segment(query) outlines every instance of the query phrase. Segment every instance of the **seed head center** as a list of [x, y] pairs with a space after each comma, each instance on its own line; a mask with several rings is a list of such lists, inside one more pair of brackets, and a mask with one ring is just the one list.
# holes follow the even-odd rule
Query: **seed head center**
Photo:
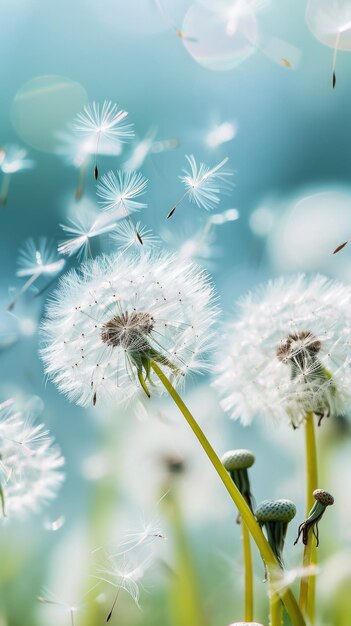
[[103, 324], [101, 332], [101, 338], [103, 342], [112, 347], [121, 347], [128, 349], [142, 350], [147, 344], [147, 336], [150, 335], [154, 327], [154, 320], [151, 314], [144, 312], [125, 312], [120, 315], [115, 316]]
[[314, 359], [321, 348], [321, 342], [314, 334], [309, 331], [300, 331], [298, 332], [289, 334], [285, 339], [280, 342], [276, 353], [279, 360], [286, 363], [292, 360], [298, 360], [303, 356]]

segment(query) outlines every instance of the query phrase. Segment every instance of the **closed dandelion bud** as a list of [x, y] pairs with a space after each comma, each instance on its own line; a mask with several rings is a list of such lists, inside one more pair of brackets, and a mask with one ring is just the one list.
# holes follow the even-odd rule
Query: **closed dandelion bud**
[[330, 493], [322, 489], [316, 489], [313, 493], [315, 500], [315, 502], [310, 511], [308, 516], [305, 521], [301, 523], [298, 529], [298, 535], [294, 545], [296, 545], [301, 535], [302, 535], [302, 540], [304, 545], [307, 545], [311, 529], [316, 539], [316, 545], [319, 546], [319, 534], [318, 525], [324, 513], [326, 508], [334, 503], [334, 498]]
[[[222, 457], [222, 462], [226, 470], [227, 470], [238, 489], [246, 501], [251, 510], [253, 510], [253, 497], [251, 493], [250, 483], [248, 473], [248, 469], [255, 463], [255, 456], [251, 451], [244, 449], [239, 449], [235, 450], [231, 450], [225, 453]], [[240, 518], [238, 517], [238, 522], [240, 522]]]
[[260, 503], [256, 510], [255, 515], [257, 520], [261, 527], [264, 526], [266, 531], [268, 541], [281, 567], [283, 567], [283, 562], [282, 555], [288, 524], [295, 517], [296, 511], [296, 507], [292, 501], [284, 499], [278, 500], [266, 500]]

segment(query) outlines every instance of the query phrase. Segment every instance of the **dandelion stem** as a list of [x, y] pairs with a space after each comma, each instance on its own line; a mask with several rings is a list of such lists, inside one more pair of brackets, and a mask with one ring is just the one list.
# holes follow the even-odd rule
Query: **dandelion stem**
[[251, 622], [253, 619], [253, 581], [252, 562], [252, 558], [250, 540], [250, 535], [247, 527], [245, 523], [241, 521], [242, 539], [244, 562], [245, 588], [245, 621]]
[[[317, 452], [316, 445], [314, 421], [314, 417], [313, 413], [309, 413], [306, 417], [305, 422], [305, 442], [306, 464], [306, 513], [307, 517], [314, 503], [313, 492], [318, 486]], [[312, 626], [315, 622], [315, 576], [302, 578], [300, 588], [299, 605], [303, 613], [307, 615]], [[309, 532], [308, 540], [304, 550], [303, 563], [304, 568], [312, 565], [316, 565], [317, 557], [316, 541], [313, 532]]]
[[271, 590], [270, 595], [270, 604], [269, 608], [270, 614], [270, 618], [269, 622], [270, 626], [282, 626], [283, 622], [283, 605], [279, 596], [275, 591]]
[[9, 188], [10, 184], [11, 175], [9, 173], [5, 173], [3, 176], [0, 192], [0, 204], [1, 206], [5, 206], [7, 201]]
[[7, 308], [9, 312], [13, 310], [15, 305], [19, 299], [21, 295], [27, 291], [37, 279], [40, 276], [41, 272], [39, 271], [32, 275], [25, 283], [17, 293], [13, 300], [10, 303]]
[[[245, 523], [257, 546], [266, 565], [271, 578], [275, 580], [281, 568], [251, 511], [245, 500], [225, 469], [218, 456], [214, 450], [196, 421], [167, 377], [159, 366], [152, 360], [150, 366], [158, 377], [173, 400], [187, 421], [228, 492], [240, 513], [243, 523]], [[286, 587], [279, 592], [289, 614], [293, 626], [306, 626], [306, 622], [291, 590]]]

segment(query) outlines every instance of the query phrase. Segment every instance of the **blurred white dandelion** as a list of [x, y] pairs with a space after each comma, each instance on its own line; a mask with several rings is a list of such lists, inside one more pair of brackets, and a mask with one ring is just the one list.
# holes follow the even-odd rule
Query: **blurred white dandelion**
[[206, 142], [209, 147], [215, 148], [234, 139], [237, 133], [237, 124], [234, 122], [227, 121], [213, 127], [206, 135]]
[[98, 166], [98, 156], [100, 149], [100, 142], [102, 138], [114, 145], [118, 145], [126, 141], [134, 135], [132, 124], [126, 122], [125, 119], [129, 114], [125, 111], [120, 109], [110, 101], [104, 101], [102, 105], [98, 103], [94, 102], [84, 107], [84, 111], [78, 114], [74, 126], [75, 130], [83, 135], [95, 143], [94, 152], [95, 156], [94, 171], [94, 178], [97, 179], [99, 175]]
[[176, 138], [172, 138], [156, 141], [157, 129], [151, 128], [146, 134], [144, 138], [136, 142], [131, 151], [130, 155], [123, 165], [123, 169], [131, 171], [137, 170], [141, 167], [148, 156], [154, 154], [158, 154], [175, 149], [180, 144]]
[[209, 261], [220, 254], [220, 248], [216, 243], [216, 229], [217, 227], [239, 219], [239, 214], [238, 210], [233, 208], [219, 213], [211, 214], [201, 226], [195, 225], [193, 221], [182, 225], [182, 228], [178, 231], [174, 229], [167, 229], [162, 232], [162, 238], [169, 249], [176, 252], [180, 258], [194, 261], [203, 264], [209, 265]]
[[[149, 395], [147, 384], [152, 362], [158, 363], [168, 371], [176, 385], [188, 373], [206, 369], [206, 357], [213, 341], [213, 326], [217, 313], [213, 290], [206, 273], [190, 263], [164, 253], [136, 256], [128, 254], [93, 259], [83, 265], [80, 274], [73, 270], [63, 277], [47, 308], [47, 318], [43, 325], [44, 347], [41, 351], [47, 374], [71, 400], [85, 406], [99, 401], [128, 399], [138, 393], [141, 388]], [[155, 392], [161, 386], [155, 382]]]
[[55, 246], [49, 242], [46, 238], [40, 238], [37, 242], [32, 238], [28, 238], [20, 250], [18, 258], [18, 269], [15, 275], [20, 278], [27, 278], [26, 282], [17, 293], [8, 306], [9, 311], [13, 310], [15, 305], [18, 300], [39, 278], [44, 276], [54, 278], [63, 270], [65, 264], [65, 260], [58, 257]]
[[12, 175], [21, 171], [31, 169], [35, 167], [35, 162], [32, 160], [27, 158], [28, 154], [27, 150], [16, 145], [8, 145], [0, 149], [0, 168], [3, 174], [0, 190], [0, 205], [5, 205], [7, 201], [10, 183]]
[[350, 287], [318, 275], [309, 279], [302, 275], [289, 279], [283, 278], [270, 282], [239, 302], [239, 316], [234, 320], [226, 323], [219, 349], [216, 384], [222, 399], [222, 407], [235, 419], [240, 419], [244, 425], [249, 424], [255, 416], [260, 415], [279, 420], [288, 418], [294, 426], [298, 426], [310, 411], [320, 419], [344, 413], [350, 403], [351, 365], [349, 350], [351, 339], [351, 315], [350, 311], [351, 293]]
[[219, 204], [220, 200], [219, 196], [223, 192], [228, 192], [234, 186], [230, 179], [233, 175], [233, 172], [223, 169], [228, 161], [228, 158], [223, 159], [220, 163], [211, 168], [201, 162], [198, 166], [193, 155], [185, 155], [190, 167], [190, 171], [183, 169], [184, 175], [180, 176], [180, 180], [184, 183], [185, 192], [172, 208], [166, 217], [170, 218], [174, 213], [177, 207], [183, 202], [185, 198], [189, 198], [190, 202], [195, 203], [198, 207], [203, 208], [208, 211], [213, 209]]
[[[153, 250], [158, 247], [161, 241], [159, 237], [152, 232], [148, 227], [144, 226], [138, 221], [135, 225], [128, 220], [123, 220], [118, 224], [116, 225], [111, 235], [111, 239], [116, 243], [121, 253], [127, 252], [132, 247], [137, 253]], [[140, 238], [142, 241], [142, 247], [140, 244]]]
[[112, 232], [116, 228], [117, 223], [113, 216], [102, 215], [96, 211], [91, 211], [84, 209], [78, 213], [76, 217], [68, 219], [68, 224], [59, 224], [66, 235], [66, 240], [59, 243], [57, 250], [61, 254], [69, 256], [77, 254], [79, 260], [92, 255], [91, 240], [99, 238]]
[[[178, 419], [177, 408], [170, 402], [152, 400], [144, 403], [139, 402], [128, 422], [128, 428], [124, 435], [124, 445], [120, 457], [120, 469], [121, 483], [123, 491], [141, 510], [153, 513], [155, 501], [170, 490], [181, 506], [183, 515], [189, 525], [205, 525], [215, 520], [223, 520], [230, 510], [225, 493], [218, 489], [218, 479], [210, 466], [203, 463], [202, 451], [194, 440], [189, 439], [187, 425]], [[201, 384], [185, 395], [185, 402], [197, 414], [201, 415], [200, 425], [217, 449], [224, 449], [224, 439], [223, 416], [215, 392], [205, 384]], [[147, 481], [141, 481], [139, 476], [147, 476]], [[198, 489], [201, 484], [206, 485], [206, 489]], [[157, 529], [157, 521], [152, 521], [153, 526]], [[211, 500], [211, 508], [207, 505]]]
[[42, 423], [37, 423], [34, 410], [37, 403], [33, 402], [23, 411], [17, 411], [12, 400], [8, 400], [0, 405], [0, 437], [1, 445], [0, 478], [1, 500], [3, 512], [7, 517], [22, 516], [27, 513], [39, 510], [42, 505], [56, 497], [58, 490], [62, 483], [64, 476], [62, 469], [64, 461], [49, 432]]

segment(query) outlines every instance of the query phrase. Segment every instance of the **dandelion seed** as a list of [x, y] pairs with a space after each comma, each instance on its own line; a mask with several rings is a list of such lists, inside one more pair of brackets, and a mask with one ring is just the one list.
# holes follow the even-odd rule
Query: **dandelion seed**
[[134, 171], [140, 168], [143, 164], [145, 160], [152, 150], [153, 143], [157, 133], [156, 129], [150, 129], [147, 133], [143, 139], [137, 142], [132, 151], [130, 156], [124, 164], [124, 169], [130, 171]]
[[155, 141], [157, 130], [155, 129], [150, 129], [142, 140], [138, 141], [135, 145], [129, 157], [123, 166], [123, 170], [134, 171], [140, 169], [147, 157], [152, 154], [159, 154], [168, 151], [173, 150], [178, 147], [179, 143], [177, 139], [173, 138]]
[[277, 568], [274, 573], [274, 576], [271, 577], [270, 583], [269, 594], [272, 595], [284, 592], [284, 590], [291, 586], [295, 581], [310, 577], [315, 576], [319, 573], [319, 568], [315, 565], [311, 565], [303, 567], [297, 567], [295, 568], [282, 570]]
[[335, 254], [342, 250], [348, 243], [348, 241], [346, 241], [341, 244], [337, 246], [333, 252], [333, 254]]
[[216, 126], [208, 133], [206, 137], [206, 141], [207, 145], [214, 148], [225, 143], [234, 139], [237, 133], [237, 124], [230, 122], [224, 122], [221, 124]]
[[62, 515], [52, 521], [48, 520], [44, 523], [44, 528], [49, 531], [56, 532], [61, 529], [64, 525], [65, 523], [65, 517]]
[[343, 415], [350, 404], [351, 364], [349, 349], [351, 338], [351, 290], [345, 285], [318, 275], [308, 280], [303, 274], [291, 279], [278, 279], [249, 295], [239, 303], [240, 313], [237, 320], [227, 323], [224, 332], [217, 371], [218, 375], [215, 384], [222, 398], [222, 407], [235, 419], [240, 419], [244, 425], [249, 424], [256, 414], [279, 420], [288, 418], [294, 427], [301, 425], [308, 413], [314, 413], [320, 422], [325, 417]]
[[105, 100], [102, 106], [95, 102], [84, 107], [83, 113], [78, 114], [75, 124], [75, 130], [83, 134], [91, 140], [95, 141], [95, 149], [94, 178], [97, 179], [99, 175], [98, 166], [98, 156], [100, 149], [100, 142], [102, 138], [108, 141], [113, 145], [117, 145], [125, 141], [134, 135], [134, 131], [132, 129], [132, 125], [124, 121], [128, 114], [126, 111], [118, 109], [117, 105]]
[[97, 186], [97, 195], [102, 199], [100, 203], [103, 209], [107, 211], [111, 211], [118, 216], [125, 217], [136, 211], [146, 207], [148, 205], [134, 199], [146, 193], [147, 179], [140, 173], [128, 171], [128, 172], [117, 171], [117, 174], [111, 171], [101, 177], [101, 180]]
[[111, 171], [102, 177], [100, 182], [97, 187], [97, 195], [102, 198], [101, 204], [104, 210], [108, 211], [118, 218], [126, 217], [130, 223], [134, 228], [135, 234], [140, 244], [143, 244], [142, 238], [138, 229], [133, 226], [133, 223], [130, 218], [130, 214], [147, 206], [145, 203], [140, 202], [134, 199], [146, 193], [147, 180], [142, 174], [135, 172], [126, 172], [118, 171], [116, 175]]
[[65, 234], [67, 239], [59, 244], [57, 249], [59, 253], [69, 256], [77, 254], [79, 260], [88, 256], [92, 256], [91, 249], [91, 240], [102, 236], [112, 232], [117, 227], [117, 221], [111, 221], [111, 216], [102, 215], [94, 211], [83, 210], [76, 219], [69, 219], [69, 225], [60, 225]]
[[[137, 252], [148, 250], [152, 250], [158, 246], [160, 242], [159, 237], [153, 234], [152, 230], [145, 226], [141, 226], [141, 222], [137, 222], [135, 226], [127, 220], [122, 220], [115, 228], [112, 234], [112, 239], [118, 246], [121, 252], [124, 253], [131, 248], [135, 248]], [[143, 246], [141, 249], [140, 244]]]
[[12, 175], [18, 172], [34, 168], [36, 163], [31, 159], [27, 159], [27, 150], [26, 150], [15, 145], [4, 146], [0, 151], [0, 168], [3, 173], [2, 183], [0, 189], [0, 205], [5, 205], [7, 201], [10, 183]]
[[332, 88], [334, 89], [336, 85], [336, 68], [337, 54], [339, 50], [351, 51], [351, 6], [349, 0], [309, 0], [306, 10], [306, 18], [307, 24], [313, 35], [320, 41], [333, 49], [332, 72]]
[[53, 246], [49, 244], [45, 238], [41, 238], [37, 243], [31, 238], [25, 242], [23, 248], [19, 251], [18, 264], [19, 268], [16, 273], [16, 276], [22, 278], [28, 277], [27, 281], [17, 293], [15, 297], [8, 306], [8, 310], [12, 311], [19, 298], [42, 276], [48, 276], [55, 277], [63, 268], [65, 264], [65, 260], [57, 258], [56, 252]]
[[38, 510], [45, 502], [54, 498], [64, 478], [62, 471], [64, 460], [49, 433], [42, 424], [37, 424], [34, 416], [29, 410], [25, 412], [17, 411], [12, 400], [9, 400], [0, 405], [0, 439], [1, 445], [0, 476], [1, 496], [3, 511], [6, 516], [18, 515], [22, 516], [27, 513]]
[[169, 218], [173, 215], [177, 207], [188, 197], [191, 202], [208, 211], [214, 209], [219, 203], [219, 194], [225, 191], [229, 191], [233, 187], [233, 183], [229, 179], [233, 174], [232, 172], [222, 169], [229, 159], [227, 157], [211, 169], [202, 162], [198, 167], [193, 155], [186, 155], [190, 167], [190, 171], [183, 169], [184, 175], [179, 177], [185, 187], [185, 192], [182, 196], [169, 212], [167, 216]]
[[[134, 256], [126, 254], [109, 257], [101, 257], [83, 264], [80, 274], [72, 272], [65, 275], [47, 310], [47, 319], [43, 326], [45, 346], [42, 352], [47, 374], [70, 399], [82, 405], [86, 405], [107, 399], [122, 400], [135, 395], [141, 386], [148, 395], [147, 381], [150, 377], [150, 361], [157, 362], [170, 372], [176, 383], [188, 372], [204, 369], [205, 363], [204, 358], [212, 342], [212, 325], [216, 317], [216, 308], [213, 303], [213, 291], [206, 274], [192, 265], [166, 254]], [[160, 388], [155, 381], [155, 389]]]
[[193, 223], [186, 225], [178, 233], [174, 229], [162, 232], [162, 237], [171, 250], [176, 251], [180, 258], [190, 260], [204, 264], [210, 259], [218, 255], [219, 251], [217, 246], [215, 246], [216, 235], [215, 230], [217, 226], [220, 226], [232, 221], [236, 221], [239, 217], [239, 212], [235, 209], [229, 209], [221, 213], [215, 213], [210, 215], [201, 228], [194, 229]]
[[106, 618], [106, 622], [109, 622], [115, 609], [120, 593], [123, 590], [130, 595], [136, 605], [140, 608], [140, 585], [142, 580], [155, 561], [155, 553], [150, 546], [142, 542], [140, 542], [129, 551], [122, 553], [109, 549], [104, 549], [105, 564], [97, 568], [96, 578], [102, 582], [109, 584], [117, 590], [110, 610]]

